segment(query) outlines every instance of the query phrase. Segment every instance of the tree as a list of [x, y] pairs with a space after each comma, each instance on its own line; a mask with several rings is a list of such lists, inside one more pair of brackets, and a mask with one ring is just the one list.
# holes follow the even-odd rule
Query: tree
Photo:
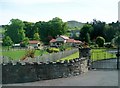
[[116, 37], [112, 39], [112, 43], [116, 45], [120, 45], [120, 33], [118, 31], [115, 36]]
[[105, 39], [103, 37], [99, 36], [96, 38], [96, 45], [97, 43], [99, 47], [103, 47], [105, 42]]
[[47, 22], [41, 21], [35, 23], [34, 27], [36, 31], [35, 33], [39, 33], [41, 41], [43, 41], [43, 42], [48, 44], [51, 38], [54, 38], [58, 35], [62, 35], [66, 34], [67, 30], [67, 23], [63, 22], [62, 19], [61, 19], [57, 17], [56, 17], [51, 20]]
[[40, 40], [40, 38], [39, 33], [35, 33], [34, 36], [34, 40]]
[[50, 34], [52, 37], [56, 37], [57, 35], [61, 35], [66, 34], [67, 30], [67, 23], [63, 22], [62, 19], [61, 19], [57, 17], [54, 18], [48, 22], [50, 27], [50, 31], [49, 29]]
[[89, 24], [85, 24], [80, 31], [80, 40], [82, 41], [86, 41], [84, 42], [90, 43], [90, 34], [93, 29], [93, 27]]
[[25, 22], [23, 22], [24, 24], [24, 28], [26, 37], [31, 38], [29, 39], [33, 39], [33, 36], [35, 32], [37, 29], [34, 25], [36, 25], [34, 23], [30, 22], [23, 21]]
[[13, 43], [13, 42], [9, 36], [5, 36], [3, 39], [3, 46], [8, 46], [8, 51], [9, 49], [9, 48]]
[[13, 19], [11, 20], [10, 21], [10, 25], [6, 26], [5, 36], [8, 36], [12, 39], [14, 43], [20, 43], [25, 37], [25, 33], [24, 32], [26, 31], [23, 30], [24, 24], [21, 20], [17, 19]]
[[25, 37], [22, 42], [21, 45], [23, 47], [27, 46], [29, 43], [29, 38], [27, 37]]
[[106, 23], [104, 22], [98, 21], [95, 19], [94, 19], [92, 24], [93, 30], [91, 33], [91, 39], [95, 39], [99, 36], [100, 36], [104, 37], [105, 35], [105, 33], [104, 32]]

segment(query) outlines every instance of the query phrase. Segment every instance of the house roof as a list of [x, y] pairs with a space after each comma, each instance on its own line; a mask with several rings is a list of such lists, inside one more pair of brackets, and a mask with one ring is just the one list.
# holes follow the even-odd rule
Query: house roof
[[69, 40], [69, 37], [61, 35], [60, 37], [62, 37], [62, 38], [67, 40], [68, 38]]
[[51, 42], [49, 43], [56, 42], [56, 39], [53, 39], [49, 41]]
[[35, 40], [31, 40], [30, 42], [29, 40], [29, 44], [36, 44], [40, 42], [40, 41]]
[[73, 41], [76, 43], [83, 43], [81, 41], [77, 40]]
[[70, 43], [83, 43], [81, 41], [72, 39], [68, 39], [67, 42]]
[[72, 39], [68, 39], [67, 41], [68, 43], [72, 43], [76, 40]]

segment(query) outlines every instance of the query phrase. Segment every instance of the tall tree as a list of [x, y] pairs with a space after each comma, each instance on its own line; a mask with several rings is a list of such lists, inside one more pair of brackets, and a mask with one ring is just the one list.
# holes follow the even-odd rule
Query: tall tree
[[103, 36], [105, 36], [104, 32], [105, 28], [105, 24], [107, 23], [99, 21], [98, 21], [94, 19], [92, 24], [93, 28], [93, 31], [91, 33], [91, 39], [95, 39], [99, 36], [105, 37]]
[[54, 18], [48, 22], [50, 26], [50, 33], [52, 37], [56, 37], [57, 35], [61, 35], [66, 34], [67, 30], [67, 23], [63, 22], [62, 19], [61, 19], [57, 17]]
[[9, 24], [6, 28], [5, 36], [9, 36], [13, 41], [15, 43], [20, 43], [25, 37], [25, 33], [24, 32], [26, 31], [23, 30], [24, 24], [21, 20], [17, 19], [11, 19], [10, 22], [10, 26]]
[[25, 26], [24, 27], [26, 37], [31, 38], [29, 39], [33, 39], [33, 36], [35, 32], [36, 28], [34, 27], [34, 23], [30, 22], [27, 22], [25, 21], [23, 22]]
[[82, 41], [86, 41], [84, 42], [90, 43], [90, 34], [93, 29], [93, 27], [89, 24], [85, 24], [80, 31], [80, 40]]

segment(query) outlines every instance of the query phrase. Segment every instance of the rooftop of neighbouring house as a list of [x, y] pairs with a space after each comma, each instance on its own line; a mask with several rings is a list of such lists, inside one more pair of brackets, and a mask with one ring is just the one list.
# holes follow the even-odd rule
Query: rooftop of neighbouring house
[[72, 39], [68, 39], [67, 42], [70, 43], [83, 43], [81, 41]]
[[51, 42], [56, 42], [56, 39], [52, 39], [52, 40], [49, 41]]
[[32, 40], [28, 42], [30, 43], [28, 44], [36, 44], [41, 42], [36, 40]]
[[61, 35], [60, 37], [62, 37], [62, 38], [67, 40], [68, 38], [69, 40], [69, 37]]
[[[65, 42], [70, 43], [83, 43], [81, 41], [72, 39], [69, 39]], [[56, 39], [52, 39], [51, 41], [50, 39], [50, 43], [57, 42]]]

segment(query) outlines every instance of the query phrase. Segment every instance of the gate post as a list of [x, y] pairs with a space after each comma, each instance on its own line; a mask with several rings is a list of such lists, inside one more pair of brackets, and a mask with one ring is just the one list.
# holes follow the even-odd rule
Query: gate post
[[118, 44], [118, 48], [116, 56], [117, 56], [117, 70], [119, 70], [119, 61], [120, 51], [119, 53], [120, 48]]

